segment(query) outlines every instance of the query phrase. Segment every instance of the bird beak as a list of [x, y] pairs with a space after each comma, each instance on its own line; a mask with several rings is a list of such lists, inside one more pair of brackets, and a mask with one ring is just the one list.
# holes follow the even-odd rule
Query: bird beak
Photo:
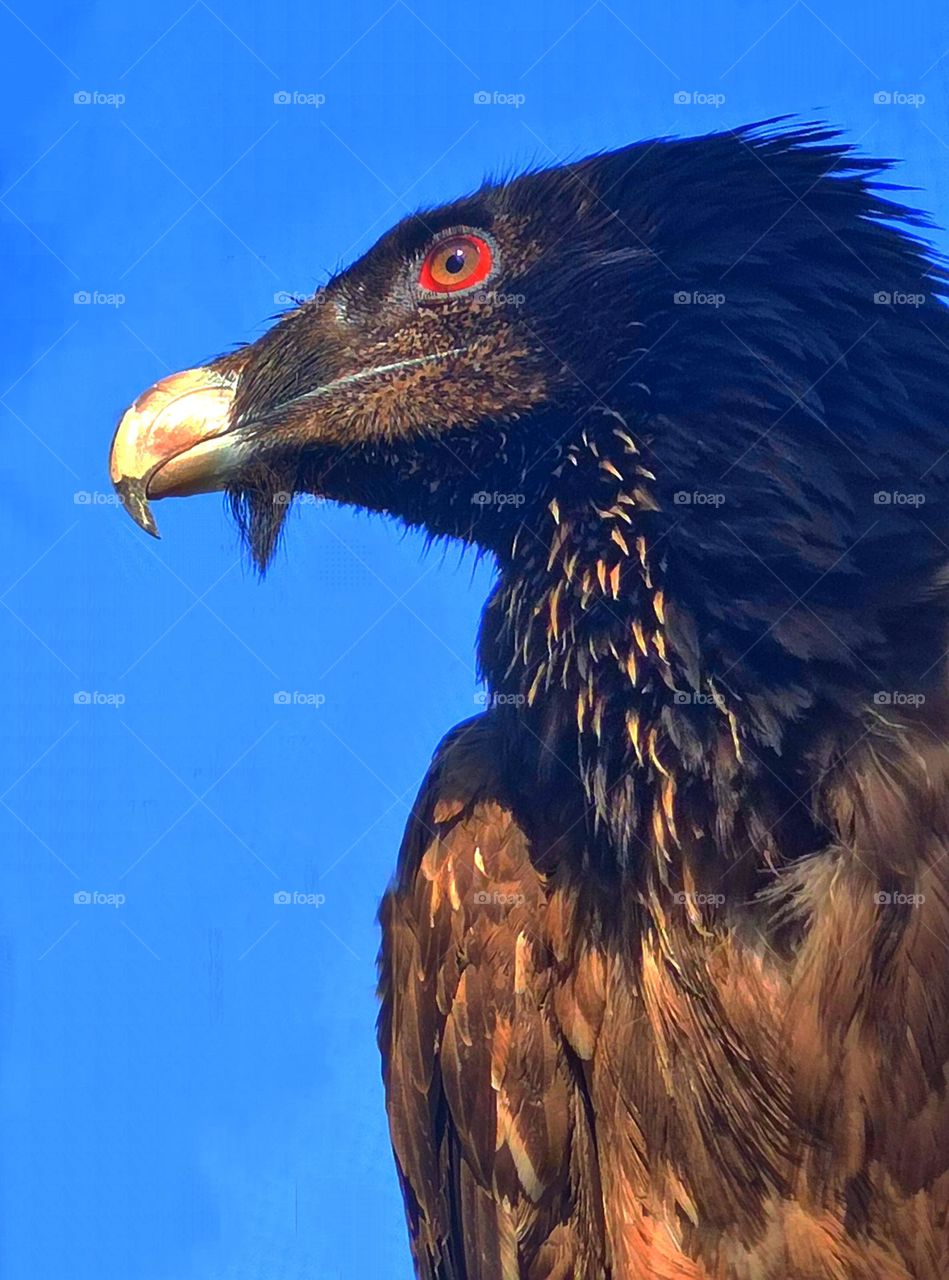
[[237, 477], [241, 461], [240, 436], [232, 430], [231, 414], [240, 371], [230, 361], [188, 370], [163, 378], [142, 394], [122, 416], [113, 440], [110, 459], [111, 479], [128, 513], [141, 528], [158, 538], [158, 529], [149, 507], [149, 500], [172, 496], [185, 496], [224, 489]]

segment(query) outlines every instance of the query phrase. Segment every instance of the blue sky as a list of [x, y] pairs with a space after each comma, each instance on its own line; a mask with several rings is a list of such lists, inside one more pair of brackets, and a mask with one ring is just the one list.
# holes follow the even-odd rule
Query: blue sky
[[[438, 738], [478, 706], [472, 643], [490, 575], [453, 553], [422, 556], [421, 541], [380, 520], [312, 504], [295, 511], [281, 556], [263, 585], [247, 569], [219, 497], [157, 506], [163, 541], [151, 542], [111, 503], [105, 458], [117, 414], [151, 381], [261, 334], [287, 295], [306, 295], [407, 211], [469, 190], [487, 173], [574, 156], [654, 134], [703, 132], [789, 111], [832, 120], [870, 151], [906, 159], [900, 173], [942, 223], [949, 219], [949, 11], [934, 2], [902, 7], [834, 0], [647, 4], [570, 0], [446, 8], [432, 0], [314, 3], [22, 4], [0, 4], [8, 112], [2, 171], [3, 308], [0, 633], [5, 652], [0, 757], [0, 1079], [0, 1275], [81, 1280], [334, 1280], [355, 1275], [410, 1276], [401, 1207], [388, 1147], [374, 1038], [376, 906], [393, 868], [406, 812]], [[279, 892], [310, 896], [310, 903], [275, 903]]]

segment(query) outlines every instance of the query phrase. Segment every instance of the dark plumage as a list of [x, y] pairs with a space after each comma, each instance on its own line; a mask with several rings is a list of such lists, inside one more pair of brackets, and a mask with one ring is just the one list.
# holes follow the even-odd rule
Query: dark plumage
[[[485, 610], [478, 649], [490, 708], [445, 738], [419, 795], [382, 913], [380, 1034], [392, 1135], [418, 1276], [426, 1280], [934, 1280], [949, 1275], [949, 817], [946, 668], [949, 333], [942, 267], [913, 233], [925, 219], [892, 201], [881, 163], [856, 155], [825, 129], [767, 126], [697, 139], [653, 141], [499, 184], [407, 220], [255, 344], [147, 393], [119, 426], [112, 471], [132, 512], [145, 523], [148, 498], [225, 487], [259, 565], [270, 560], [292, 492], [311, 491], [475, 544], [497, 558], [498, 581]], [[454, 276], [489, 263], [484, 280], [455, 289]], [[420, 286], [432, 263], [452, 292]], [[193, 390], [187, 409], [166, 407], [183, 388]]]

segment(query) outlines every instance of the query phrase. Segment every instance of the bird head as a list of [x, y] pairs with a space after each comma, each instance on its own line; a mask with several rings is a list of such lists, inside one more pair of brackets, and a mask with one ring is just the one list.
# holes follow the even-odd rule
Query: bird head
[[577, 166], [571, 181], [562, 172], [529, 174], [511, 183], [488, 185], [471, 198], [407, 218], [381, 239], [365, 256], [288, 314], [258, 341], [206, 365], [164, 378], [143, 394], [122, 418], [113, 445], [111, 475], [132, 517], [154, 534], [149, 500], [213, 490], [230, 491], [259, 563], [267, 562], [293, 494], [310, 493], [395, 514], [440, 534], [451, 534], [496, 547], [542, 474], [529, 474], [569, 430], [571, 416], [623, 377], [605, 348], [628, 342], [628, 333], [616, 334], [599, 299], [613, 287], [617, 272], [652, 254], [631, 235], [623, 237], [595, 188], [596, 172]]
[[[810, 603], [878, 595], [926, 575], [934, 555], [913, 504], [874, 505], [874, 494], [932, 482], [945, 452], [943, 400], [949, 344], [940, 268], [906, 228], [922, 219], [888, 199], [872, 177], [882, 163], [857, 155], [820, 125], [791, 130], [769, 125], [692, 139], [661, 139], [486, 185], [470, 197], [403, 219], [365, 255], [247, 347], [155, 383], [123, 415], [112, 446], [111, 476], [131, 516], [154, 534], [151, 499], [226, 490], [256, 562], [268, 564], [294, 496], [308, 493], [390, 514], [437, 536], [459, 537], [507, 558], [525, 526], [548, 546], [560, 513], [573, 510], [580, 537], [625, 546], [636, 533], [689, 561], [715, 617], [724, 618], [736, 593], [759, 596], [755, 620], [809, 595]], [[892, 301], [906, 296], [930, 299], [925, 313]]]

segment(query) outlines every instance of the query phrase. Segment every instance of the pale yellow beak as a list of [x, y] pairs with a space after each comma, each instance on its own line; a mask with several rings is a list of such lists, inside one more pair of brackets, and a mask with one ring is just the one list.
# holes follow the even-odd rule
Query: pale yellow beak
[[111, 479], [129, 514], [142, 528], [157, 537], [157, 527], [148, 505], [151, 499], [223, 490], [235, 477], [240, 459], [235, 439], [226, 437], [232, 426], [231, 415], [239, 372], [206, 366], [180, 372], [161, 379], [139, 397], [124, 414], [114, 436], [110, 458]]

